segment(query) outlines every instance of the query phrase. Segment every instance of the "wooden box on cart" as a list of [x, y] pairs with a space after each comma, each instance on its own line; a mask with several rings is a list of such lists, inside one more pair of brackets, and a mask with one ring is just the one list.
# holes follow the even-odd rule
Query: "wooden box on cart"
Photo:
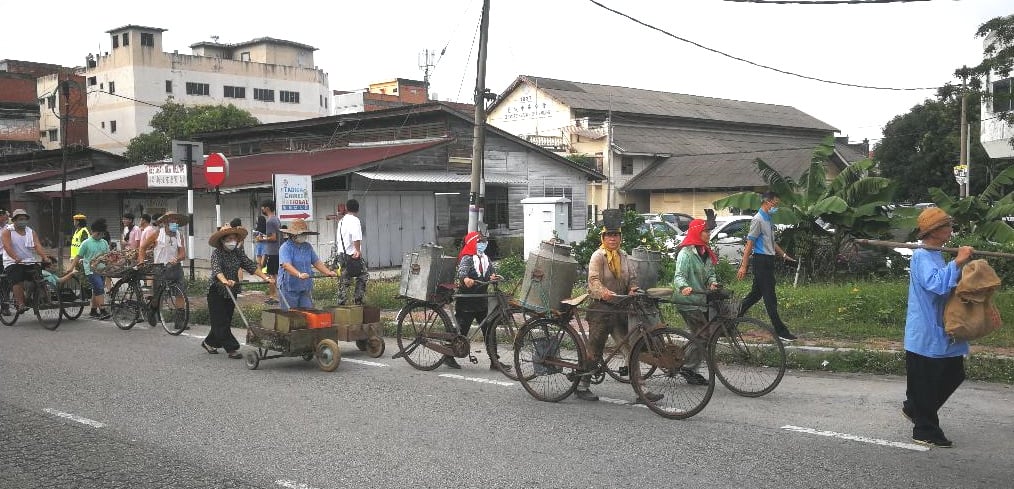
[[382, 323], [368, 323], [348, 325], [342, 324], [335, 325], [337, 332], [337, 336], [340, 341], [348, 342], [366, 340], [373, 337], [379, 338], [383, 338], [384, 332]]
[[337, 325], [353, 325], [362, 324], [364, 321], [364, 306], [338, 306], [330, 309], [332, 316], [332, 324]]
[[261, 328], [277, 331], [283, 333], [287, 333], [293, 330], [307, 329], [307, 323], [306, 316], [294, 311], [283, 311], [279, 309], [269, 309], [262, 312], [262, 317]]

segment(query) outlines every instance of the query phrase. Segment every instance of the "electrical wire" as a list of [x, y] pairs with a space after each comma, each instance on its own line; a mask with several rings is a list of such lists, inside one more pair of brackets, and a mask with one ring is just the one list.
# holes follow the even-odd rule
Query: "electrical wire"
[[763, 4], [784, 4], [813, 5], [855, 4], [880, 4], [899, 3], [926, 2], [932, 0], [722, 0], [728, 2]]
[[461, 96], [461, 92], [464, 82], [464, 80], [468, 73], [468, 62], [471, 61], [471, 55], [476, 45], [480, 30], [482, 21], [480, 15], [480, 19], [476, 26], [473, 36], [473, 40], [471, 45], [469, 51], [468, 55], [466, 59], [465, 68], [462, 75], [457, 93], [457, 99], [460, 100]]
[[656, 31], [673, 38], [713, 53], [754, 66], [787, 75], [818, 82], [849, 87], [893, 91], [908, 91], [935, 90], [940, 87], [920, 87], [910, 88], [882, 87], [835, 81], [797, 73], [756, 62], [705, 46], [697, 42], [676, 35], [661, 28], [654, 26], [629, 15], [606, 6], [596, 0], [588, 0], [589, 2], [610, 12], [625, 18], [635, 23]]

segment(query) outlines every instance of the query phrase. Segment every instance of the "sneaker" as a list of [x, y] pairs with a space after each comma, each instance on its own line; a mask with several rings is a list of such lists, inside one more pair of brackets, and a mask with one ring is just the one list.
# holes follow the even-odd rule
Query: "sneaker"
[[102, 310], [104, 311], [99, 312], [97, 318], [99, 320], [107, 320], [111, 318], [111, 313], [107, 310]]
[[575, 394], [578, 399], [585, 401], [599, 401], [599, 397], [591, 392], [590, 390], [576, 390]]
[[455, 358], [450, 356], [445, 356], [444, 359], [444, 365], [452, 369], [461, 369], [461, 367], [457, 362]]
[[953, 448], [953, 442], [942, 436], [922, 437], [913, 437], [913, 441], [921, 445], [937, 448]]
[[778, 336], [784, 341], [789, 342], [795, 341], [798, 337], [796, 336], [786, 329], [782, 331], [778, 332]]
[[699, 385], [704, 386], [708, 385], [708, 380], [699, 373], [692, 370], [688, 368], [681, 368], [679, 372], [681, 376], [683, 376], [687, 383], [691, 385]]

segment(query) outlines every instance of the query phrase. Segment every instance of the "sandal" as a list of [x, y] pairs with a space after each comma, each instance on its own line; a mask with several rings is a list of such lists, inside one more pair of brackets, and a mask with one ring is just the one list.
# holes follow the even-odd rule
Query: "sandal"
[[202, 341], [201, 346], [203, 349], [207, 351], [207, 353], [211, 354], [215, 354], [219, 353], [217, 349], [209, 346], [205, 343], [207, 342]]
[[239, 359], [243, 358], [243, 355], [237, 350], [238, 351], [228, 352], [228, 358], [233, 359]]

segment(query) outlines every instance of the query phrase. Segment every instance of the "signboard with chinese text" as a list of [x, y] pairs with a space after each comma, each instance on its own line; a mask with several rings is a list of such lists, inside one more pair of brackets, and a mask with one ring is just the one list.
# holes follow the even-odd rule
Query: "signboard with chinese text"
[[292, 220], [297, 218], [312, 221], [313, 217], [312, 177], [308, 175], [276, 174], [273, 178], [273, 183], [277, 217], [281, 220]]
[[187, 165], [176, 163], [151, 163], [147, 165], [147, 184], [148, 188], [187, 188]]

